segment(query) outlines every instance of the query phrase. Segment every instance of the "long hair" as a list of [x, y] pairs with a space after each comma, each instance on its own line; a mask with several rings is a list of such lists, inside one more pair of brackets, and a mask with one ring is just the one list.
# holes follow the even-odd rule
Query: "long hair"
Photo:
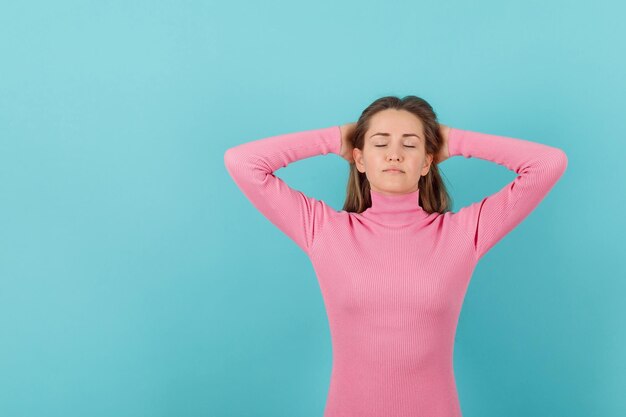
[[[365, 134], [369, 127], [371, 117], [380, 111], [388, 109], [404, 110], [410, 112], [420, 119], [423, 125], [425, 140], [425, 153], [431, 155], [436, 156], [443, 145], [443, 139], [440, 133], [436, 114], [430, 104], [423, 99], [413, 95], [408, 95], [401, 99], [395, 96], [387, 96], [377, 99], [364, 110], [358, 120], [352, 135], [349, 139], [353, 147], [363, 151]], [[418, 184], [419, 194], [419, 205], [426, 211], [430, 213], [436, 212], [443, 213], [449, 211], [452, 201], [441, 178], [439, 169], [433, 158], [428, 174], [420, 177]], [[370, 185], [365, 173], [359, 172], [354, 162], [350, 164], [348, 181], [346, 189], [346, 197], [343, 208], [344, 211], [360, 213], [371, 206]]]

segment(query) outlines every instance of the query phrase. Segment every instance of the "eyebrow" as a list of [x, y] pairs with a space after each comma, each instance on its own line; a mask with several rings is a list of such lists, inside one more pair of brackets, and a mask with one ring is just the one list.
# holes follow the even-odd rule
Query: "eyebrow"
[[[387, 133], [378, 132], [370, 136], [371, 139], [373, 136], [380, 135], [389, 137], [390, 135], [391, 134]], [[414, 136], [420, 139], [422, 138], [416, 134], [412, 133], [406, 133], [401, 136], [406, 137]]]

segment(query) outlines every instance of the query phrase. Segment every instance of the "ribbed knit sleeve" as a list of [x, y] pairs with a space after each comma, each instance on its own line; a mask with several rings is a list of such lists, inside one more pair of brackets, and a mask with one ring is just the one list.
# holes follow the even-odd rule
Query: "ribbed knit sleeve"
[[332, 126], [324, 128], [284, 134], [265, 138], [249, 142], [227, 149], [224, 155], [225, 167], [241, 191], [261, 213], [288, 236], [302, 249], [308, 254], [316, 234], [328, 213], [328, 208], [323, 201], [310, 197], [286, 184], [283, 180], [274, 175], [275, 171], [297, 160], [330, 153], [339, 154], [341, 147], [341, 135], [340, 126]]
[[566, 170], [568, 161], [565, 152], [561, 149], [530, 141], [502, 136], [451, 128], [449, 132], [448, 149], [450, 156], [460, 155], [469, 158], [474, 157], [494, 162], [506, 167], [519, 175], [497, 192], [461, 209], [452, 216], [468, 233], [473, 242], [477, 261], [485, 254], [500, 240], [530, 214], [548, 193]]

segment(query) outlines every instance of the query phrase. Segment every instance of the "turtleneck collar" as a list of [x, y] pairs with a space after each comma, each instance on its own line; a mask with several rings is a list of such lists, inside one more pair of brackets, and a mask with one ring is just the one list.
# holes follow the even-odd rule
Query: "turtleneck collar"
[[388, 224], [407, 224], [430, 215], [419, 204], [419, 189], [415, 191], [403, 194], [388, 195], [370, 189], [371, 203], [371, 207], [360, 213], [367, 218]]

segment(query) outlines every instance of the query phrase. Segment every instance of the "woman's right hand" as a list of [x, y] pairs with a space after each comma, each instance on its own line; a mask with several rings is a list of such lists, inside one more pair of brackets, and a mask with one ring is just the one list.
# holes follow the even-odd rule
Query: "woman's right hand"
[[356, 127], [356, 123], [348, 123], [340, 126], [341, 134], [341, 143], [340, 156], [347, 160], [350, 163], [354, 163], [353, 154], [352, 138]]

